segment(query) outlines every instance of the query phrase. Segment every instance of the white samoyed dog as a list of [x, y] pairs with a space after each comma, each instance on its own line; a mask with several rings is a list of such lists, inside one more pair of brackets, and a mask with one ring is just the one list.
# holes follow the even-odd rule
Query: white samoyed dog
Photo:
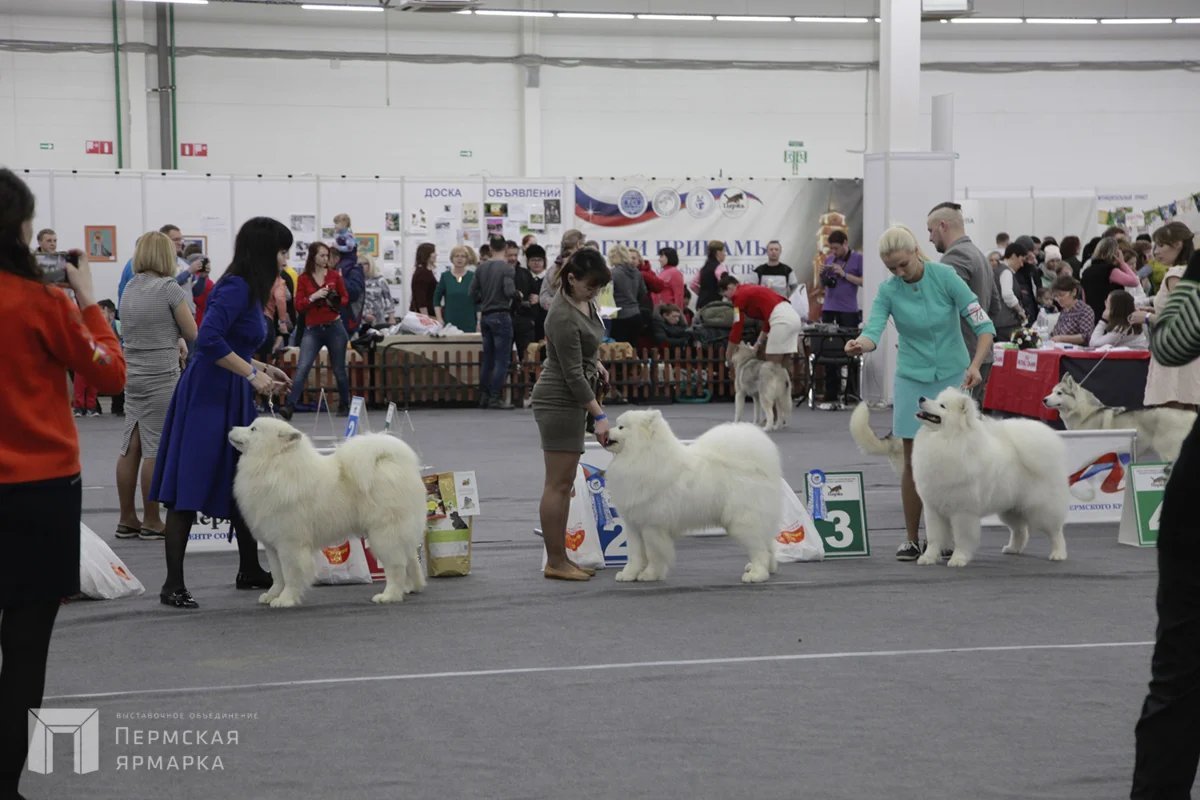
[[912, 464], [916, 487], [925, 507], [928, 547], [917, 563], [925, 565], [936, 564], [941, 549], [954, 548], [948, 566], [961, 567], [969, 563], [980, 545], [982, 517], [995, 513], [1010, 529], [1011, 535], [1004, 554], [1021, 554], [1032, 530], [1045, 534], [1051, 541], [1050, 561], [1060, 561], [1068, 558], [1063, 529], [1070, 501], [1065, 448], [1056, 432], [1041, 422], [1020, 419], [996, 420], [981, 418], [973, 399], [953, 387], [941, 392], [935, 400], [921, 398], [918, 416], [924, 424], [914, 440]]
[[318, 453], [307, 436], [281, 420], [261, 417], [248, 427], [233, 427], [227, 438], [241, 452], [234, 483], [234, 496], [256, 539], [264, 545], [274, 580], [272, 588], [260, 596], [259, 602], [276, 607], [298, 606], [315, 575], [314, 554], [321, 548], [338, 544], [351, 535], [366, 535], [375, 558], [385, 569], [386, 587], [372, 598], [375, 603], [402, 602], [405, 593], [421, 591], [426, 582], [418, 556], [426, 525], [425, 491], [416, 454], [403, 441], [386, 434], [363, 435], [346, 440], [331, 456]]
[[627, 565], [615, 576], [618, 581], [657, 581], [665, 578], [674, 560], [674, 540], [689, 531], [720, 526], [746, 547], [750, 558], [741, 575], [744, 583], [764, 582], [777, 568], [772, 544], [780, 529], [782, 470], [778, 448], [759, 427], [746, 423], [723, 424], [711, 429], [688, 446], [680, 442], [658, 410], [640, 410], [623, 413], [610, 430], [608, 449], [615, 455], [606, 472], [606, 482], [613, 501], [626, 525], [629, 557]]

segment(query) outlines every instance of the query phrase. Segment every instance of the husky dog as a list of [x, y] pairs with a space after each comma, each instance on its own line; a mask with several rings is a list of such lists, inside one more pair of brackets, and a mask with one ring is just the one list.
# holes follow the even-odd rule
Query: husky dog
[[792, 384], [788, 371], [779, 365], [757, 359], [754, 348], [741, 343], [734, 351], [730, 359], [735, 370], [735, 423], [742, 420], [746, 398], [750, 397], [754, 403], [754, 424], [758, 424], [761, 408], [764, 418], [763, 430], [778, 430], [789, 422], [792, 406], [791, 390]]
[[1065, 427], [1074, 430], [1130, 429], [1137, 430], [1137, 447], [1139, 457], [1152, 449], [1164, 461], [1172, 462], [1177, 459], [1183, 442], [1196, 422], [1196, 412], [1164, 407], [1129, 410], [1119, 407], [1107, 407], [1071, 376], [1067, 374], [1042, 401], [1046, 407], [1058, 410]]

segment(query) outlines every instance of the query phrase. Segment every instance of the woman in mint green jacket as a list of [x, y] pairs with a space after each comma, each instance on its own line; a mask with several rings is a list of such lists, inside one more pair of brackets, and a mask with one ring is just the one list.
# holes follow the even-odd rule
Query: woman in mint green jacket
[[[914, 561], [922, 554], [917, 532], [923, 508], [912, 477], [911, 459], [913, 440], [921, 424], [916, 417], [920, 397], [934, 397], [948, 387], [959, 386], [968, 390], [981, 383], [980, 367], [993, 344], [995, 328], [973, 292], [951, 267], [924, 259], [912, 231], [900, 225], [888, 229], [880, 239], [880, 257], [893, 277], [882, 283], [861, 336], [846, 343], [846, 352], [852, 356], [874, 351], [890, 316], [900, 337], [893, 396], [893, 435], [903, 440], [905, 466], [901, 484], [907, 539], [897, 552], [897, 560]], [[979, 337], [973, 358], [968, 354], [961, 332], [959, 317], [966, 319]]]

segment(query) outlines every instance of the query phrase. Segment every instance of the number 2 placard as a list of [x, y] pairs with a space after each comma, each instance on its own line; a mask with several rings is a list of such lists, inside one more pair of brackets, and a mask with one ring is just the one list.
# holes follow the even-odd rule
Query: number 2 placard
[[[863, 483], [862, 473], [825, 473], [821, 488], [824, 510], [823, 519], [814, 520], [823, 544], [826, 558], [865, 557], [870, 555], [868, 528], [862, 489]], [[814, 487], [811, 482], [806, 482], [806, 504], [812, 509]]]

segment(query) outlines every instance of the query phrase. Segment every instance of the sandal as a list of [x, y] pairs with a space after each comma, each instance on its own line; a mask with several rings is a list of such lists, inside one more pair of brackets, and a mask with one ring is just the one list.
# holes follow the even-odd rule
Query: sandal
[[543, 576], [547, 579], [569, 581], [589, 581], [591, 576], [581, 569], [577, 569], [572, 571], [562, 571], [546, 567], [543, 572]]
[[141, 528], [119, 524], [116, 526], [115, 535], [117, 539], [128, 539], [137, 538], [141, 532]]
[[138, 538], [144, 540], [165, 540], [165, 530], [157, 530], [143, 527], [137, 535]]

